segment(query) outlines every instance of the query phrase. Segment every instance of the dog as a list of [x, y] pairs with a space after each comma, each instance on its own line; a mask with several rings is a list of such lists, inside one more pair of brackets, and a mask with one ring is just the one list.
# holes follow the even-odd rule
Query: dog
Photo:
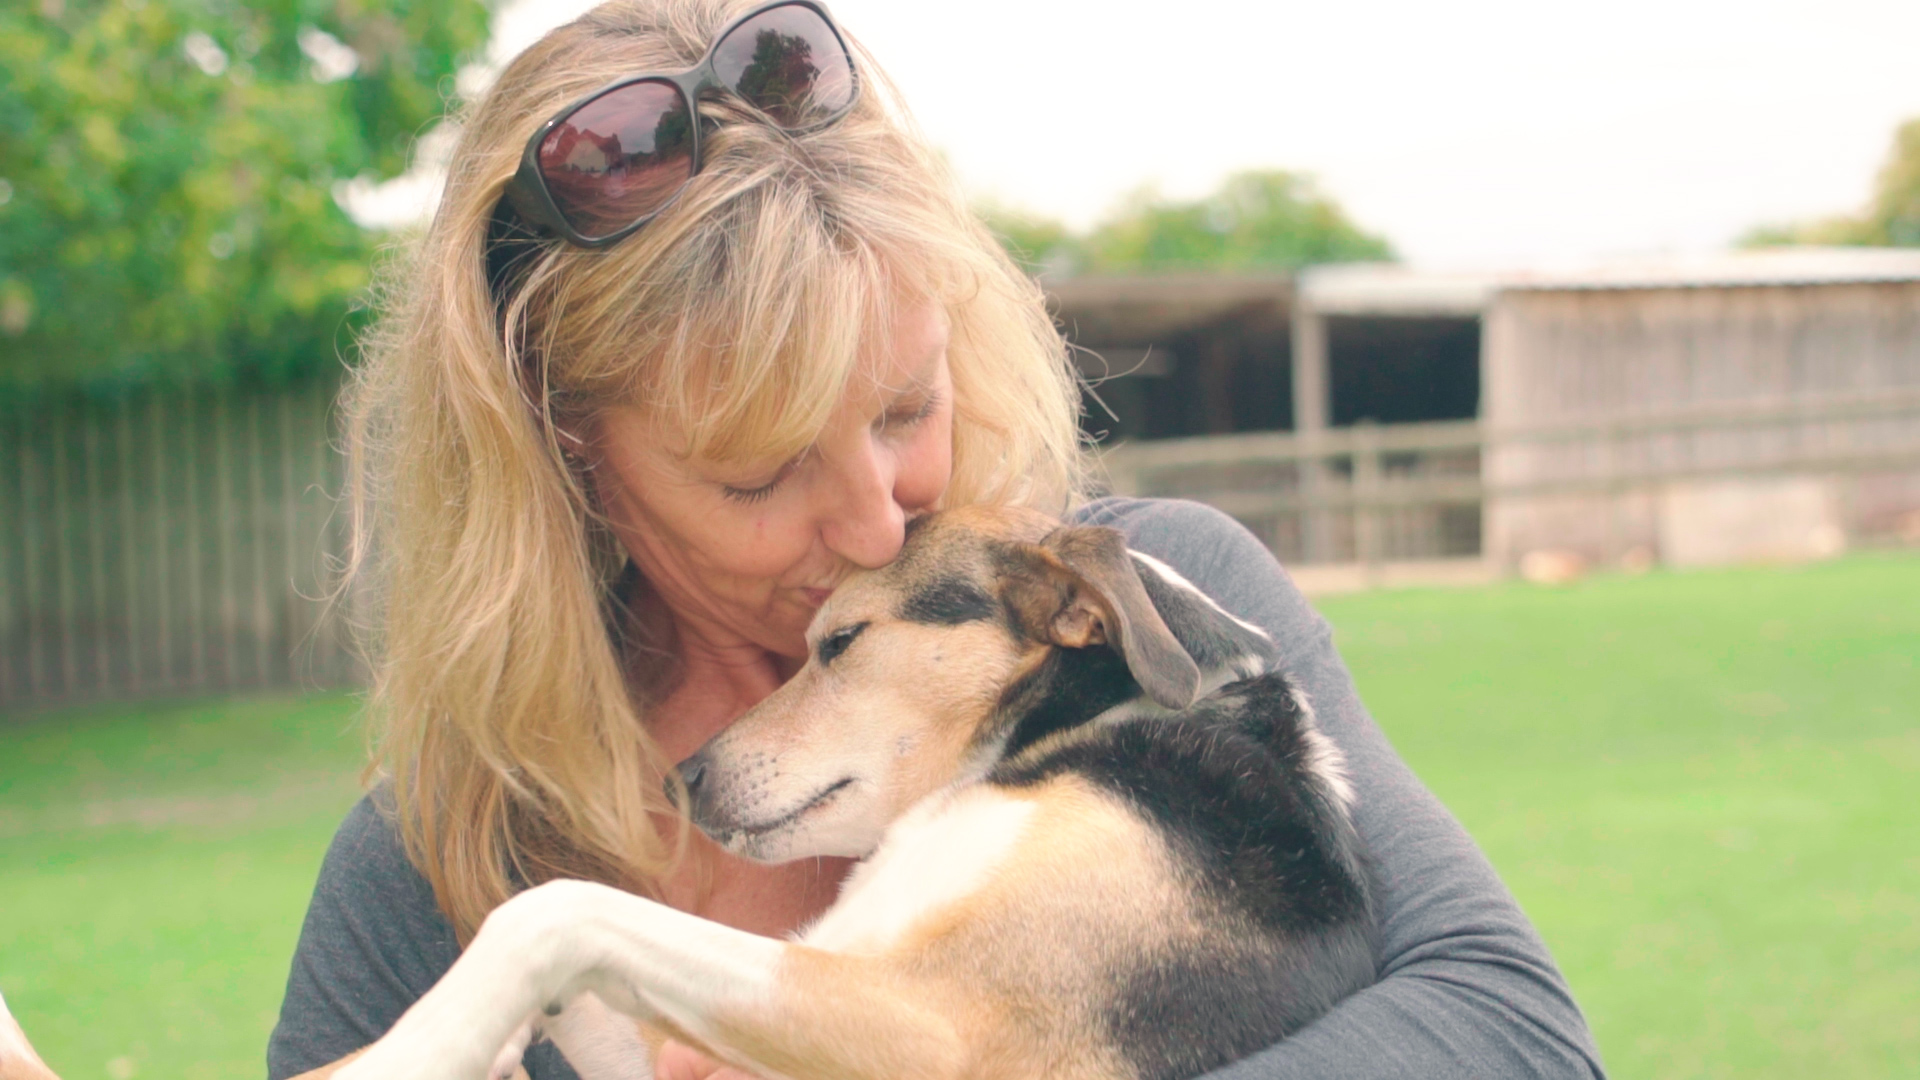
[[651, 1051], [671, 1037], [760, 1076], [813, 1080], [991, 1077], [1078, 1080], [1184, 1080], [1278, 1042], [1378, 976], [1369, 864], [1350, 817], [1354, 797], [1339, 750], [1317, 729], [1308, 700], [1281, 670], [1268, 634], [1234, 617], [1163, 563], [1128, 549], [1120, 532], [1006, 508], [964, 508], [916, 519], [894, 564], [848, 578], [809, 627], [809, 660], [791, 680], [681, 764], [675, 792], [695, 825], [735, 854], [768, 863], [824, 854], [862, 857], [833, 907], [791, 942], [750, 935], [605, 886], [561, 880], [530, 889], [495, 910], [448, 974], [379, 1041], [332, 1073], [339, 1080], [479, 1080], [510, 1075], [535, 1033], [551, 1038], [585, 1080], [651, 1080]]

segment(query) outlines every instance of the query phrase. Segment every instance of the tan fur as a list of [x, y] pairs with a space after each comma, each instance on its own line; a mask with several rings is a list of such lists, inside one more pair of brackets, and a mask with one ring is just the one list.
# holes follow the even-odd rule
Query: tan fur
[[1189, 898], [1158, 835], [1114, 799], [1068, 775], [1022, 793], [1038, 806], [1032, 827], [990, 884], [950, 906], [879, 955], [834, 954], [798, 945], [790, 948], [779, 972], [781, 994], [769, 1008], [719, 1019], [720, 1038], [703, 1041], [678, 1030], [673, 1034], [725, 1060], [800, 1080], [957, 1080], [968, 1077], [1104, 1080], [1132, 1076], [1132, 1069], [1099, 1038], [1102, 1020], [1088, 1003], [1111, 1000], [1119, 966], [1198, 933]]
[[[1200, 936], [1192, 900], [1158, 834], [1113, 797], [1069, 774], [1007, 795], [1034, 805], [1027, 827], [987, 880], [957, 901], [929, 911], [909, 932], [860, 955], [825, 953], [801, 943], [789, 949], [779, 971], [777, 1001], [748, 1015], [725, 1017], [714, 1039], [672, 1033], [734, 1063], [804, 1080], [867, 1077], [1038, 1077], [1094, 1080], [1132, 1075], [1107, 1041], [1096, 1003], [1114, 1001], [1131, 966]], [[844, 583], [814, 626], [819, 636], [864, 623], [862, 634], [831, 663], [811, 662], [784, 687], [733, 725], [703, 753], [739, 790], [738, 799], [768, 820], [782, 820], [834, 778], [833, 768], [852, 768], [873, 791], [835, 797], [878, 799], [885, 809], [867, 813], [888, 820], [961, 776], [986, 739], [1000, 693], [1043, 661], [1052, 645], [1080, 647], [1128, 636], [1169, 636], [1126, 563], [1124, 545], [1102, 531], [1066, 530], [1038, 514], [969, 507], [922, 525], [907, 559]], [[901, 603], [921, 588], [962, 577], [1015, 612], [1024, 635], [995, 618], [935, 626], [900, 617]], [[842, 808], [826, 803], [803, 813], [828, 819]], [[1072, 730], [1047, 740], [1048, 747], [1077, 736]]]
[[[986, 729], [1000, 695], [1057, 646], [1076, 648], [1112, 641], [1120, 645], [1144, 688], [1163, 705], [1183, 706], [1192, 700], [1199, 673], [1158, 617], [1127, 560], [1124, 543], [1112, 530], [1063, 528], [1043, 515], [1009, 508], [972, 507], [941, 514], [916, 533], [911, 556], [887, 568], [855, 576], [840, 587], [813, 623], [817, 639], [863, 626], [858, 644], [830, 663], [810, 662], [774, 695], [742, 717], [702, 751], [723, 778], [709, 787], [710, 815], [698, 822], [750, 858], [779, 862], [806, 843], [808, 853], [863, 855], [880, 839], [877, 832], [848, 824], [890, 822], [918, 800], [966, 775], [979, 755], [991, 753], [995, 732]], [[1014, 614], [1022, 633], [998, 618], [935, 626], [901, 617], [898, 607], [925, 586], [961, 578]]]

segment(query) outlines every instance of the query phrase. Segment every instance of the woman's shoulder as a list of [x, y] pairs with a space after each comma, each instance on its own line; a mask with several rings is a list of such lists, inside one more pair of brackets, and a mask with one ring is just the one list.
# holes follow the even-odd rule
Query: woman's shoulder
[[325, 854], [292, 962], [286, 999], [269, 1047], [270, 1075], [291, 1076], [328, 1063], [374, 1040], [449, 967], [460, 951], [455, 935], [435, 903], [432, 888], [407, 857], [388, 792], [382, 786], [362, 798], [347, 814]]
[[459, 952], [454, 933], [438, 907], [432, 887], [408, 857], [389, 789], [381, 784], [356, 803], [339, 826], [324, 860], [316, 887], [316, 902], [325, 901], [362, 931], [377, 923], [385, 934], [406, 941], [433, 968], [440, 968]]
[[[281, 1015], [269, 1044], [269, 1076], [274, 1080], [295, 1076], [329, 1063], [367, 1045], [385, 1033], [402, 1013], [447, 971], [461, 951], [452, 927], [438, 907], [430, 884], [408, 859], [389, 789], [382, 785], [363, 797], [346, 815], [326, 853], [293, 960]], [[532, 1049], [525, 1063], [535, 1080], [575, 1080], [574, 1074], [550, 1043]]]
[[1326, 625], [1294, 585], [1265, 543], [1234, 518], [1212, 506], [1186, 500], [1114, 496], [1090, 501], [1070, 515], [1074, 523], [1109, 526], [1122, 531], [1132, 549], [1163, 561], [1234, 614], [1260, 625], [1282, 642], [1324, 635]]
[[1137, 531], [1172, 528], [1185, 532], [1197, 530], [1203, 533], [1245, 533], [1244, 527], [1226, 513], [1206, 504], [1189, 500], [1169, 498], [1147, 498], [1115, 495], [1093, 499], [1079, 506], [1069, 517], [1074, 523], [1111, 526], [1131, 535]]
[[1258, 567], [1261, 573], [1278, 572], [1278, 565], [1265, 545], [1238, 520], [1207, 504], [1179, 499], [1110, 496], [1088, 502], [1077, 509], [1069, 518], [1077, 524], [1102, 525], [1120, 530], [1134, 549], [1180, 564], [1202, 564], [1209, 567], [1224, 562], [1227, 569]]

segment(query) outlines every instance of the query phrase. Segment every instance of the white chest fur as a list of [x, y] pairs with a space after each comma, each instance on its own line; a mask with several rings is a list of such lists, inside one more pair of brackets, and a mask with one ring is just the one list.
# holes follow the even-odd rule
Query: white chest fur
[[865, 952], [884, 950], [923, 918], [962, 899], [984, 885], [1020, 839], [1036, 804], [981, 784], [925, 800], [891, 826], [877, 851], [849, 877], [836, 904], [800, 937], [803, 943], [832, 951]]

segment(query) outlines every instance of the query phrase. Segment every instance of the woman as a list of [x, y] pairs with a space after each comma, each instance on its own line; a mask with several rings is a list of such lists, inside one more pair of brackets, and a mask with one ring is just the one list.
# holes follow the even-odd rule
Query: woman
[[[1384, 978], [1297, 1036], [1229, 1071], [1239, 1075], [1586, 1075], [1600, 1071], [1583, 1023], [1543, 947], [1463, 832], [1409, 774], [1361, 708], [1324, 628], [1261, 546], [1224, 516], [1189, 504], [1109, 500], [1083, 505], [1076, 386], [1041, 296], [972, 217], [871, 61], [805, 1], [761, 11], [722, 0], [617, 0], [554, 32], [515, 61], [467, 117], [438, 217], [395, 283], [350, 400], [362, 571], [385, 599], [374, 697], [381, 785], [346, 821], [322, 869], [269, 1055], [275, 1079], [323, 1066], [371, 1042], [446, 969], [487, 911], [524, 885], [562, 876], [605, 881], [734, 926], [773, 935], [796, 929], [829, 905], [848, 866], [832, 859], [761, 868], [731, 859], [685, 828], [661, 793], [672, 766], [799, 667], [808, 619], [846, 572], [889, 562], [912, 514], [972, 502], [1022, 504], [1112, 525], [1277, 637], [1356, 772], [1360, 823], [1383, 869]], [[527, 1056], [534, 1080], [572, 1075], [549, 1045]], [[711, 1067], [676, 1047], [659, 1062], [662, 1075], [700, 1075]]]

